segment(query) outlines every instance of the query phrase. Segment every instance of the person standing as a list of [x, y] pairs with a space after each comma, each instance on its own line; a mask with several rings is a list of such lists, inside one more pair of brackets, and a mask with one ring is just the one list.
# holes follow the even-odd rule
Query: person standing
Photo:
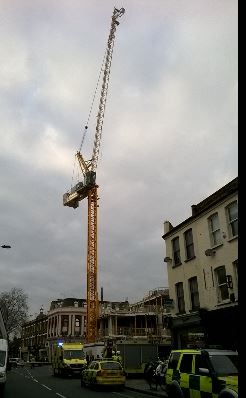
[[158, 384], [162, 390], [163, 385], [165, 385], [165, 374], [167, 366], [166, 365], [163, 361], [159, 360], [158, 364], [155, 371], [156, 383], [156, 391], [158, 388]]

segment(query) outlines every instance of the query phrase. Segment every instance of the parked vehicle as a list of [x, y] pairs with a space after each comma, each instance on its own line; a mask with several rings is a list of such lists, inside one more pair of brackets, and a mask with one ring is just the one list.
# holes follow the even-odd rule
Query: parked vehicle
[[6, 378], [7, 366], [8, 348], [8, 343], [6, 339], [0, 339], [0, 395], [3, 391], [6, 383], [7, 376]]
[[166, 381], [168, 396], [170, 398], [200, 397], [227, 398], [238, 398], [238, 353], [233, 351], [204, 349], [200, 350], [182, 349], [184, 350], [173, 350], [170, 355], [166, 375]]
[[24, 360], [21, 358], [9, 358], [9, 364], [10, 362], [11, 366], [16, 367], [23, 367], [25, 364]]
[[125, 387], [126, 376], [121, 363], [114, 360], [101, 359], [101, 360], [92, 361], [86, 369], [81, 372], [81, 387], [86, 386], [117, 386], [121, 388]]
[[89, 362], [92, 360], [102, 358], [104, 357], [103, 353], [104, 353], [105, 346], [104, 342], [96, 342], [94, 343], [85, 343], [84, 346], [84, 350], [85, 354], [88, 359], [88, 363]]
[[53, 372], [54, 376], [57, 376], [75, 375], [75, 374], [80, 375], [81, 371], [87, 364], [83, 347], [83, 343], [67, 343], [59, 342], [54, 345], [52, 350], [51, 357]]
[[25, 364], [24, 360], [20, 358], [17, 362], [17, 367], [24, 367], [25, 365]]

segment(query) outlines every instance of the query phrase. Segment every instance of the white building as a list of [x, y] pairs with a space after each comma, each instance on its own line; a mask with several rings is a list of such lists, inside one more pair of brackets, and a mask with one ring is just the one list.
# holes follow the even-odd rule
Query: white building
[[54, 344], [57, 344], [58, 341], [68, 342], [82, 342], [85, 340], [86, 330], [86, 299], [66, 298], [65, 299], [61, 299], [51, 302], [50, 309], [48, 313], [47, 332], [47, 347], [49, 350], [49, 356], [50, 358], [50, 353]]
[[173, 301], [172, 317], [170, 323], [173, 333], [173, 342], [175, 346], [186, 346], [191, 343], [217, 345], [221, 345], [227, 348], [237, 348], [238, 281], [238, 177], [196, 205], [192, 205], [192, 215], [174, 228], [168, 220], [164, 224], [164, 238], [166, 246], [166, 256], [164, 260], [167, 264], [170, 297]]

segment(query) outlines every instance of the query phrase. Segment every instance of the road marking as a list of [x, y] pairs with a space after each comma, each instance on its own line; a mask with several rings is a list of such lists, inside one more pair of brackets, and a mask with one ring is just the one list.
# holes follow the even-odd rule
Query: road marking
[[[132, 395], [128, 395], [123, 393], [114, 392], [112, 393], [123, 397], [133, 398], [133, 396]], [[140, 394], [142, 393], [137, 392]]]
[[38, 383], [38, 380], [37, 380], [32, 377], [32, 379], [33, 381]]
[[52, 389], [47, 386], [43, 384], [41, 384], [42, 386], [51, 391]]
[[[32, 374], [27, 371], [28, 374], [17, 372], [19, 371], [14, 371], [15, 374], [19, 375], [31, 380], [34, 380], [33, 376], [32, 375]], [[36, 380], [35, 380], [36, 382], [38, 381]]]
[[62, 398], [66, 398], [66, 397], [58, 393], [55, 394]]
[[29, 370], [27, 369], [26, 368], [26, 372], [32, 379], [33, 377], [33, 376]]

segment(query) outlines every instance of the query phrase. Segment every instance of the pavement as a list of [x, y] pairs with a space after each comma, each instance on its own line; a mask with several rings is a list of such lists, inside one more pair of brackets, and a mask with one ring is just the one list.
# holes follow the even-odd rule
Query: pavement
[[141, 393], [157, 397], [165, 397], [167, 398], [167, 394], [166, 391], [162, 391], [159, 386], [157, 391], [153, 389], [152, 391], [145, 379], [141, 378], [135, 379], [131, 378], [127, 378], [125, 386], [125, 388], [134, 391], [141, 392]]

